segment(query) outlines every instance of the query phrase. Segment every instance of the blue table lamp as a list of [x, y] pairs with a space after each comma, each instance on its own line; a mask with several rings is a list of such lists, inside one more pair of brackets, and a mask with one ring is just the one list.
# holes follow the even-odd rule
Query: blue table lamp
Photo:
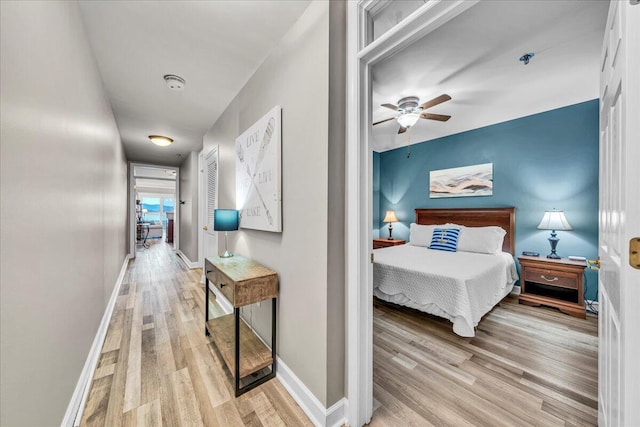
[[232, 209], [214, 209], [214, 231], [225, 231], [225, 253], [220, 257], [226, 258], [231, 257], [234, 255], [228, 251], [228, 231], [234, 231], [238, 230], [239, 224], [239, 211]]

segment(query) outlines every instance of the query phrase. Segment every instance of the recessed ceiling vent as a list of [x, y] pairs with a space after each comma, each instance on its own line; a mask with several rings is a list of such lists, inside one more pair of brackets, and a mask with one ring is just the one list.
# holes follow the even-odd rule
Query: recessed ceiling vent
[[175, 75], [174, 75], [169, 74], [164, 76], [164, 79], [168, 87], [172, 90], [179, 91], [183, 90], [185, 85], [185, 81], [182, 77]]

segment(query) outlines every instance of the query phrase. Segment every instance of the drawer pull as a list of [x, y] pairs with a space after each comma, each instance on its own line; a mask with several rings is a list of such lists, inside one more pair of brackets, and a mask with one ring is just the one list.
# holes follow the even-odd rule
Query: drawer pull
[[551, 279], [548, 278], [543, 275], [539, 276], [544, 280], [548, 282], [551, 282], [558, 281], [558, 277], [555, 277]]

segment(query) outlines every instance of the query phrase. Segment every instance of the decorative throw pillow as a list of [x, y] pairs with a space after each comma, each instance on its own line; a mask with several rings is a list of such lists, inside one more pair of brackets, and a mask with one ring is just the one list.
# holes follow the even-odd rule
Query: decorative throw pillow
[[429, 249], [441, 250], [446, 251], [456, 252], [457, 248], [460, 229], [456, 228], [435, 228], [433, 232], [431, 243]]

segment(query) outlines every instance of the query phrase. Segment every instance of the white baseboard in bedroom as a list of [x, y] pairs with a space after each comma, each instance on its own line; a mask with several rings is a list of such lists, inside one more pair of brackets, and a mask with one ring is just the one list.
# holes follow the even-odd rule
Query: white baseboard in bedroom
[[62, 427], [79, 426], [88, 395], [90, 387], [97, 364], [99, 360], [100, 354], [107, 332], [108, 328], [119, 292], [128, 266], [129, 260], [133, 258], [132, 254], [128, 254], [125, 258], [100, 324], [81, 373], [61, 424]]
[[520, 295], [520, 286], [513, 286], [513, 287], [510, 293], [512, 295]]
[[201, 268], [201, 267], [200, 263], [196, 261], [196, 262], [191, 261], [182, 251], [178, 249], [176, 252], [177, 254], [180, 258], [186, 265], [189, 269]]
[[[322, 404], [288, 366], [284, 363], [280, 357], [277, 357], [277, 370], [276, 377], [289, 393], [296, 402], [310, 419], [315, 426], [324, 427], [337, 427], [346, 424], [348, 411], [348, 401], [345, 397], [341, 399], [329, 408], [325, 408]], [[213, 292], [216, 297], [216, 301], [223, 311], [228, 314], [233, 313], [233, 306], [211, 282], [209, 288]]]

